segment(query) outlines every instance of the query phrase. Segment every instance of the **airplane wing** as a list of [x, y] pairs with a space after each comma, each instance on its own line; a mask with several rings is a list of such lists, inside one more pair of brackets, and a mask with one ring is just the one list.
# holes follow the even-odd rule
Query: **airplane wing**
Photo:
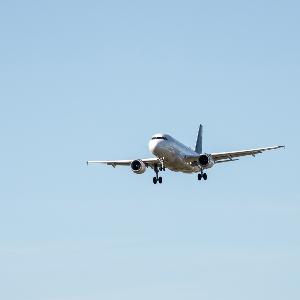
[[[255, 155], [262, 153], [265, 151], [277, 149], [286, 147], [284, 146], [273, 146], [271, 147], [259, 148], [246, 150], [236, 151], [227, 152], [213, 153], [210, 154], [216, 164], [217, 163], [230, 162], [235, 161], [240, 159], [237, 158], [244, 156], [251, 156], [255, 157]], [[193, 162], [198, 161], [200, 154], [198, 155], [189, 155], [185, 156], [185, 159], [189, 162]]]
[[[97, 164], [97, 163], [109, 165], [114, 167], [119, 166], [128, 166], [135, 160], [131, 159], [133, 160], [113, 160], [95, 161], [87, 161], [87, 165], [92, 164]], [[157, 166], [161, 166], [161, 163], [159, 159], [157, 158], [150, 158], [146, 159], [141, 159], [145, 164], [148, 168], [148, 166], [152, 168], [154, 167], [154, 164], [157, 164]]]
[[273, 147], [269, 147], [253, 149], [238, 151], [227, 152], [213, 153], [211, 155], [213, 159], [216, 163], [219, 162], [224, 162], [237, 160], [235, 159], [242, 156], [250, 156], [250, 155], [254, 157], [258, 154], [260, 154], [264, 152], [265, 151], [277, 149], [286, 147], [284, 146], [271, 146]]

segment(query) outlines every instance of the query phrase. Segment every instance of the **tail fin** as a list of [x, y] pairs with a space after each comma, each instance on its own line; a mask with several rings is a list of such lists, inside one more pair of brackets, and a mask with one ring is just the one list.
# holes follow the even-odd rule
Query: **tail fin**
[[200, 155], [202, 152], [202, 139], [203, 127], [201, 123], [199, 128], [197, 140], [195, 148], [195, 152], [199, 153]]

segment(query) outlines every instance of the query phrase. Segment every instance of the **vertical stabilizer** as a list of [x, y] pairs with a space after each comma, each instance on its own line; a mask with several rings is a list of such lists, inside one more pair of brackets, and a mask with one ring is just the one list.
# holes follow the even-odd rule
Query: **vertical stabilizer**
[[201, 123], [198, 131], [198, 135], [195, 148], [195, 152], [199, 153], [200, 155], [202, 152], [202, 141], [203, 127]]

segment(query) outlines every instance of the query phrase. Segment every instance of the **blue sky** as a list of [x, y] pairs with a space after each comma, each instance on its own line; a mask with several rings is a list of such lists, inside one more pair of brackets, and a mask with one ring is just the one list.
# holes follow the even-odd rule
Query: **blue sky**
[[[0, 193], [0, 299], [47, 300], [189, 299], [227, 300], [248, 299], [299, 299], [300, 239], [300, 212], [298, 178], [300, 70], [299, 9], [298, 1], [23, 1], [1, 1], [0, 6], [0, 81], [1, 186]], [[127, 169], [85, 165], [86, 159], [119, 159], [149, 157], [148, 140], [155, 132], [167, 132], [188, 145], [194, 146], [199, 122], [204, 125], [204, 148], [206, 152], [234, 150], [278, 144], [288, 145], [286, 149], [216, 167], [208, 172], [209, 181], [198, 183], [196, 176], [165, 172], [163, 185], [153, 186], [151, 170], [139, 177]]]

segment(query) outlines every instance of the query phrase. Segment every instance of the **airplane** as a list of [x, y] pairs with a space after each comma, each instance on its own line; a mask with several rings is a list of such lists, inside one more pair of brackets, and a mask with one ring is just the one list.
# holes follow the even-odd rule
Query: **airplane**
[[197, 177], [199, 181], [200, 179], [207, 180], [207, 175], [204, 170], [211, 168], [216, 164], [237, 161], [239, 157], [246, 156], [251, 156], [255, 157], [256, 155], [264, 152], [264, 151], [282, 148], [286, 146], [274, 146], [262, 148], [236, 151], [213, 153], [206, 153], [202, 151], [202, 146], [203, 126], [200, 125], [197, 138], [196, 145], [194, 150], [181, 143], [171, 136], [167, 134], [155, 134], [149, 142], [149, 149], [155, 157], [146, 159], [122, 160], [87, 161], [87, 164], [93, 164], [95, 163], [106, 164], [114, 167], [119, 166], [130, 166], [132, 171], [136, 174], [143, 174], [149, 166], [155, 173], [153, 180], [153, 184], [162, 183], [162, 178], [159, 174], [159, 172], [168, 169], [175, 172], [190, 173], [198, 173]]

